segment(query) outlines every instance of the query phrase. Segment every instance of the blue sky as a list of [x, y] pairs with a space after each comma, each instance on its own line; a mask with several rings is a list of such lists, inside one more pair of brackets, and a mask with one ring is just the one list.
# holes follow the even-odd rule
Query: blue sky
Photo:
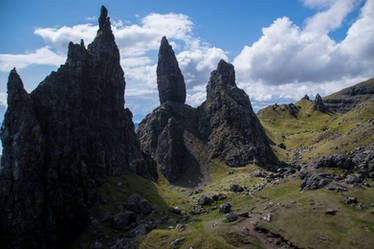
[[196, 106], [205, 100], [205, 88], [210, 73], [216, 66], [218, 61], [222, 58], [234, 64], [237, 75], [237, 84], [247, 92], [250, 97], [255, 111], [269, 104], [294, 102], [305, 94], [314, 95], [318, 92], [323, 96], [360, 81], [374, 77], [374, 0], [300, 0], [272, 1], [268, 0], [234, 1], [200, 1], [191, 0], [169, 1], [93, 1], [37, 1], [1, 0], [0, 5], [2, 12], [0, 18], [2, 37], [0, 41], [0, 113], [2, 117], [6, 104], [6, 84], [9, 71], [12, 67], [16, 67], [28, 91], [32, 91], [52, 70], [56, 70], [65, 60], [67, 44], [70, 40], [77, 42], [83, 37], [86, 45], [92, 41], [97, 29], [97, 19], [102, 3], [106, 6], [111, 17], [114, 34], [121, 53], [121, 63], [124, 69], [127, 83], [125, 100], [127, 105], [134, 114], [134, 121], [139, 121], [159, 104], [155, 74], [159, 42], [162, 36], [166, 35], [174, 48], [187, 85], [187, 103]]

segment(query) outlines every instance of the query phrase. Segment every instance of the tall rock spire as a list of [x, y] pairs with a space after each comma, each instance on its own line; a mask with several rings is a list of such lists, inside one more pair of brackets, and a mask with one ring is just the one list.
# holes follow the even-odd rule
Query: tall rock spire
[[8, 84], [8, 107], [1, 131], [1, 137], [3, 144], [2, 168], [0, 172], [0, 225], [1, 239], [7, 240], [3, 248], [32, 249], [41, 249], [68, 248], [68, 244], [82, 231], [89, 219], [89, 208], [96, 202], [98, 188], [105, 180], [107, 176], [120, 176], [129, 171], [153, 180], [157, 179], [156, 163], [149, 157], [141, 152], [139, 142], [134, 131], [131, 112], [124, 108], [124, 92], [125, 86], [124, 73], [120, 64], [119, 51], [114, 39], [106, 9], [102, 6], [97, 35], [94, 41], [86, 49], [83, 42], [76, 44], [70, 43], [66, 63], [43, 80], [35, 90], [29, 94], [24, 90], [22, 82], [15, 70], [11, 71]]
[[179, 68], [177, 60], [174, 52], [166, 37], [162, 37], [161, 43], [158, 56], [157, 77], [157, 84], [158, 86], [160, 103], [163, 104], [169, 101], [174, 102], [180, 103], [184, 104], [186, 99], [186, 89], [185, 85], [184, 78]]
[[244, 91], [236, 86], [234, 66], [222, 60], [218, 64], [217, 69], [212, 72], [207, 87], [207, 101], [199, 108], [200, 112], [200, 132], [207, 142], [209, 154], [213, 158], [219, 158], [225, 162], [230, 166], [242, 166], [252, 163], [256, 163], [262, 166], [270, 168], [275, 166], [277, 160], [269, 145], [270, 141], [267, 137], [263, 128], [257, 117], [254, 113], [248, 96]]
[[313, 110], [317, 110], [321, 112], [327, 112], [328, 110], [326, 106], [325, 106], [321, 97], [318, 93], [317, 93], [314, 100], [313, 105]]

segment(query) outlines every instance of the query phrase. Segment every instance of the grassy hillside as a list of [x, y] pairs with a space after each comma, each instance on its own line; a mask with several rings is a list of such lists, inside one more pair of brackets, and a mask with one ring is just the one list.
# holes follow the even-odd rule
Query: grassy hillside
[[[303, 160], [316, 160], [322, 156], [324, 156], [339, 152], [349, 151], [356, 147], [374, 142], [374, 97], [372, 96], [349, 112], [343, 114], [331, 112], [325, 113], [317, 111], [313, 111], [313, 102], [306, 100], [301, 100], [294, 105], [300, 110], [296, 116], [292, 116], [288, 110], [286, 105], [274, 106], [269, 106], [259, 111], [258, 116], [262, 124], [267, 131], [270, 138], [277, 144], [283, 143], [286, 147], [286, 150], [275, 148], [279, 157], [284, 160], [289, 161], [295, 157], [295, 153], [303, 150]], [[299, 151], [294, 150], [299, 149]]]
[[[349, 191], [341, 193], [323, 189], [314, 191], [299, 192], [300, 180], [294, 175], [288, 176], [274, 185], [267, 183], [263, 190], [257, 192], [256, 187], [265, 183], [265, 179], [254, 176], [259, 167], [252, 165], [242, 168], [230, 168], [216, 161], [210, 164], [212, 182], [201, 189], [201, 193], [186, 195], [186, 189], [170, 185], [162, 176], [159, 184], [153, 183], [134, 175], [123, 177], [111, 177], [101, 188], [99, 200], [91, 210], [91, 214], [95, 219], [100, 220], [109, 212], [114, 213], [118, 212], [118, 205], [125, 202], [129, 195], [134, 192], [148, 199], [151, 203], [159, 206], [160, 210], [156, 216], [152, 214], [147, 218], [155, 220], [168, 217], [169, 221], [160, 225], [156, 228], [136, 241], [138, 248], [170, 248], [170, 243], [183, 236], [186, 240], [176, 248], [219, 248], [223, 249], [246, 248], [277, 248], [277, 243], [285, 248], [293, 248], [289, 244], [302, 248], [371, 248], [374, 244], [374, 216], [368, 207], [374, 202], [374, 188], [368, 188], [363, 190], [347, 186]], [[168, 211], [169, 207], [177, 206], [188, 213], [193, 206], [197, 206], [196, 201], [201, 194], [209, 195], [213, 193], [225, 193], [229, 198], [204, 206], [208, 213], [199, 215], [190, 215], [189, 219], [185, 221], [180, 220], [182, 216], [172, 214]], [[109, 222], [104, 222], [99, 225], [98, 232], [93, 233], [88, 229], [81, 236], [74, 248], [81, 248], [80, 245], [93, 243], [99, 237], [103, 237], [104, 244], [110, 244], [111, 238], [123, 236], [130, 236], [125, 232], [120, 232], [112, 229]], [[227, 202], [231, 203], [233, 213], [249, 212], [249, 218], [241, 217], [236, 221], [232, 222], [225, 221], [224, 214], [219, 212], [217, 207], [221, 204]], [[343, 204], [343, 199], [348, 196], [355, 196], [366, 208], [361, 210], [355, 206]], [[229, 185], [234, 182], [245, 187], [246, 191], [239, 193], [229, 192]], [[324, 213], [327, 208], [332, 208], [338, 211], [335, 216], [329, 216]], [[175, 229], [177, 223], [185, 223], [185, 229], [182, 233]], [[271, 223], [261, 219], [268, 214], [272, 214]]]

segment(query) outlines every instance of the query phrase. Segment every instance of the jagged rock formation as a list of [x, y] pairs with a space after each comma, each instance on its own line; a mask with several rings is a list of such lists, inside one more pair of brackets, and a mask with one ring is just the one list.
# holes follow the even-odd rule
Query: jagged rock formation
[[8, 106], [1, 132], [3, 147], [2, 168], [0, 174], [0, 228], [2, 240], [7, 240], [1, 245], [10, 248], [66, 248], [67, 244], [82, 230], [88, 219], [88, 208], [96, 201], [97, 187], [105, 180], [105, 176], [120, 175], [130, 170], [150, 179], [157, 179], [156, 166], [153, 160], [141, 152], [132, 121], [132, 114], [128, 109], [124, 109], [124, 93], [125, 83], [118, 50], [115, 42], [106, 8], [102, 7], [99, 19], [99, 28], [96, 38], [86, 49], [83, 43], [79, 44], [70, 43], [66, 63], [59, 68], [57, 72], [52, 72], [30, 95], [24, 90], [22, 82], [14, 69], [10, 74], [8, 84]]
[[306, 93], [302, 99], [301, 97], [301, 100], [305, 100], [309, 101], [310, 99], [308, 95]]
[[364, 102], [373, 96], [374, 92], [374, 78], [369, 80], [344, 89], [338, 92], [328, 96], [324, 97], [323, 99], [325, 106], [327, 106], [330, 111], [341, 113], [345, 113], [356, 108], [359, 104]]
[[[207, 101], [196, 109], [184, 104], [185, 96], [185, 85], [173, 52], [165, 37], [161, 41], [157, 74], [161, 105], [150, 114], [141, 122], [137, 131], [143, 151], [150, 154], [161, 166], [161, 170], [169, 181], [174, 182], [195, 164], [200, 165], [207, 164], [207, 158], [219, 158], [231, 166], [241, 166], [251, 163], [257, 163], [264, 166], [274, 165], [277, 161], [271, 149], [264, 130], [253, 111], [247, 94], [236, 86], [234, 69], [232, 65], [223, 61], [219, 62], [217, 69], [211, 73], [211, 77], [207, 87]], [[164, 93], [173, 93], [184, 97], [179, 101]], [[193, 147], [199, 147], [198, 151], [194, 151]], [[206, 154], [205, 158], [200, 158], [201, 154]]]
[[328, 109], [324, 104], [322, 99], [320, 95], [317, 93], [314, 100], [313, 105], [313, 110], [315, 111], [326, 112], [328, 111]]
[[164, 36], [161, 41], [161, 45], [159, 51], [158, 57], [157, 74], [157, 83], [159, 92], [160, 104], [163, 104], [169, 101], [184, 104], [186, 99], [186, 89], [185, 85], [184, 78], [179, 68], [178, 63], [173, 50], [171, 46], [167, 40]]
[[197, 126], [195, 110], [184, 103], [186, 97], [185, 84], [174, 53], [166, 38], [164, 36], [161, 42], [158, 61], [157, 74], [157, 80], [161, 105], [150, 114], [140, 123], [137, 131], [143, 151], [151, 155], [161, 166], [161, 170], [168, 180], [172, 182], [176, 181], [185, 171], [186, 167], [190, 163], [188, 159], [190, 153], [185, 146], [184, 137], [185, 130], [189, 130], [191, 134], [196, 134], [198, 130]]
[[218, 64], [217, 69], [212, 72], [207, 87], [207, 100], [198, 108], [200, 117], [200, 132], [207, 143], [208, 150], [211, 158], [219, 158], [230, 166], [242, 166], [251, 163], [256, 163], [265, 166], [274, 165], [277, 161], [270, 147], [269, 142], [264, 130], [252, 109], [248, 95], [241, 89], [236, 86], [235, 79], [235, 73], [233, 65], [221, 60]]

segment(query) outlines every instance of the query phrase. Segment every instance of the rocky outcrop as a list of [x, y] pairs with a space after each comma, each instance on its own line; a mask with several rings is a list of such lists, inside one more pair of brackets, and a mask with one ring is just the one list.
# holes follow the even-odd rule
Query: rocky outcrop
[[81, 231], [88, 221], [88, 209], [96, 201], [97, 187], [104, 182], [106, 176], [122, 175], [130, 170], [150, 179], [157, 180], [156, 166], [153, 160], [142, 152], [134, 130], [131, 111], [124, 109], [124, 74], [120, 65], [119, 52], [115, 42], [106, 8], [102, 7], [99, 19], [99, 28], [96, 38], [86, 49], [83, 43], [79, 44], [70, 43], [66, 63], [59, 68], [57, 72], [52, 72], [32, 93], [28, 94], [15, 70], [10, 73], [8, 84], [8, 106], [1, 132], [3, 147], [2, 168], [0, 174], [0, 221], [1, 239], [7, 241], [1, 245], [10, 248], [66, 248], [68, 243]]
[[186, 89], [185, 85], [184, 78], [179, 68], [178, 63], [173, 50], [167, 41], [166, 37], [162, 37], [161, 43], [158, 56], [157, 75], [157, 83], [159, 92], [160, 104], [163, 104], [169, 101], [184, 104], [186, 99]]
[[317, 93], [314, 100], [313, 105], [313, 109], [314, 111], [327, 112], [328, 110], [326, 106], [325, 106], [321, 97], [318, 93]]
[[221, 60], [218, 64], [217, 69], [212, 72], [207, 87], [207, 100], [198, 108], [199, 112], [199, 126], [200, 132], [207, 143], [208, 151], [211, 158], [219, 158], [225, 162], [228, 166], [243, 166], [250, 163], [256, 163], [263, 166], [267, 166], [274, 165], [277, 161], [269, 145], [270, 141], [267, 137], [264, 130], [257, 117], [254, 113], [248, 96], [244, 91], [236, 86], [235, 79], [235, 73], [233, 65]]
[[[201, 106], [196, 109], [184, 104], [173, 99], [165, 97], [165, 92], [181, 92], [185, 95], [185, 86], [183, 81], [183, 87], [177, 88], [180, 77], [173, 81], [169, 80], [168, 84], [162, 85], [167, 75], [179, 75], [181, 70], [174, 68], [177, 63], [173, 51], [166, 53], [173, 56], [164, 56], [165, 52], [160, 51], [171, 49], [167, 42], [166, 38], [162, 38], [159, 56], [158, 79], [159, 92], [161, 105], [150, 114], [141, 122], [137, 131], [143, 151], [150, 154], [161, 166], [161, 170], [168, 180], [174, 182], [195, 164], [199, 166], [207, 164], [209, 159], [219, 158], [230, 166], [243, 166], [250, 163], [256, 163], [270, 168], [276, 164], [277, 160], [270, 147], [269, 142], [264, 130], [252, 109], [249, 98], [245, 92], [237, 87], [235, 81], [235, 73], [233, 65], [220, 60], [216, 71], [211, 72], [211, 77], [207, 87], [207, 99]], [[200, 150], [192, 151], [190, 147], [198, 147]], [[165, 65], [171, 65], [171, 69], [166, 70]], [[206, 154], [204, 160], [198, 156]], [[161, 71], [174, 73], [159, 74]], [[190, 146], [191, 142], [195, 146]]]
[[[196, 147], [194, 143], [200, 143], [198, 127], [198, 115], [196, 109], [184, 104], [186, 96], [185, 84], [174, 53], [166, 38], [164, 36], [161, 41], [157, 71], [157, 80], [161, 105], [150, 114], [140, 123], [137, 131], [143, 152], [151, 155], [161, 166], [161, 171], [169, 181], [174, 182], [183, 174], [188, 170], [194, 167], [198, 170], [199, 164], [195, 154], [189, 148]], [[186, 146], [191, 144], [194, 146]]]
[[306, 93], [302, 99], [301, 97], [301, 100], [305, 100], [310, 101], [310, 99], [308, 95]]
[[373, 97], [374, 93], [374, 78], [369, 80], [344, 89], [338, 92], [323, 98], [324, 104], [328, 107], [330, 111], [341, 113], [345, 113], [356, 108], [360, 104]]

